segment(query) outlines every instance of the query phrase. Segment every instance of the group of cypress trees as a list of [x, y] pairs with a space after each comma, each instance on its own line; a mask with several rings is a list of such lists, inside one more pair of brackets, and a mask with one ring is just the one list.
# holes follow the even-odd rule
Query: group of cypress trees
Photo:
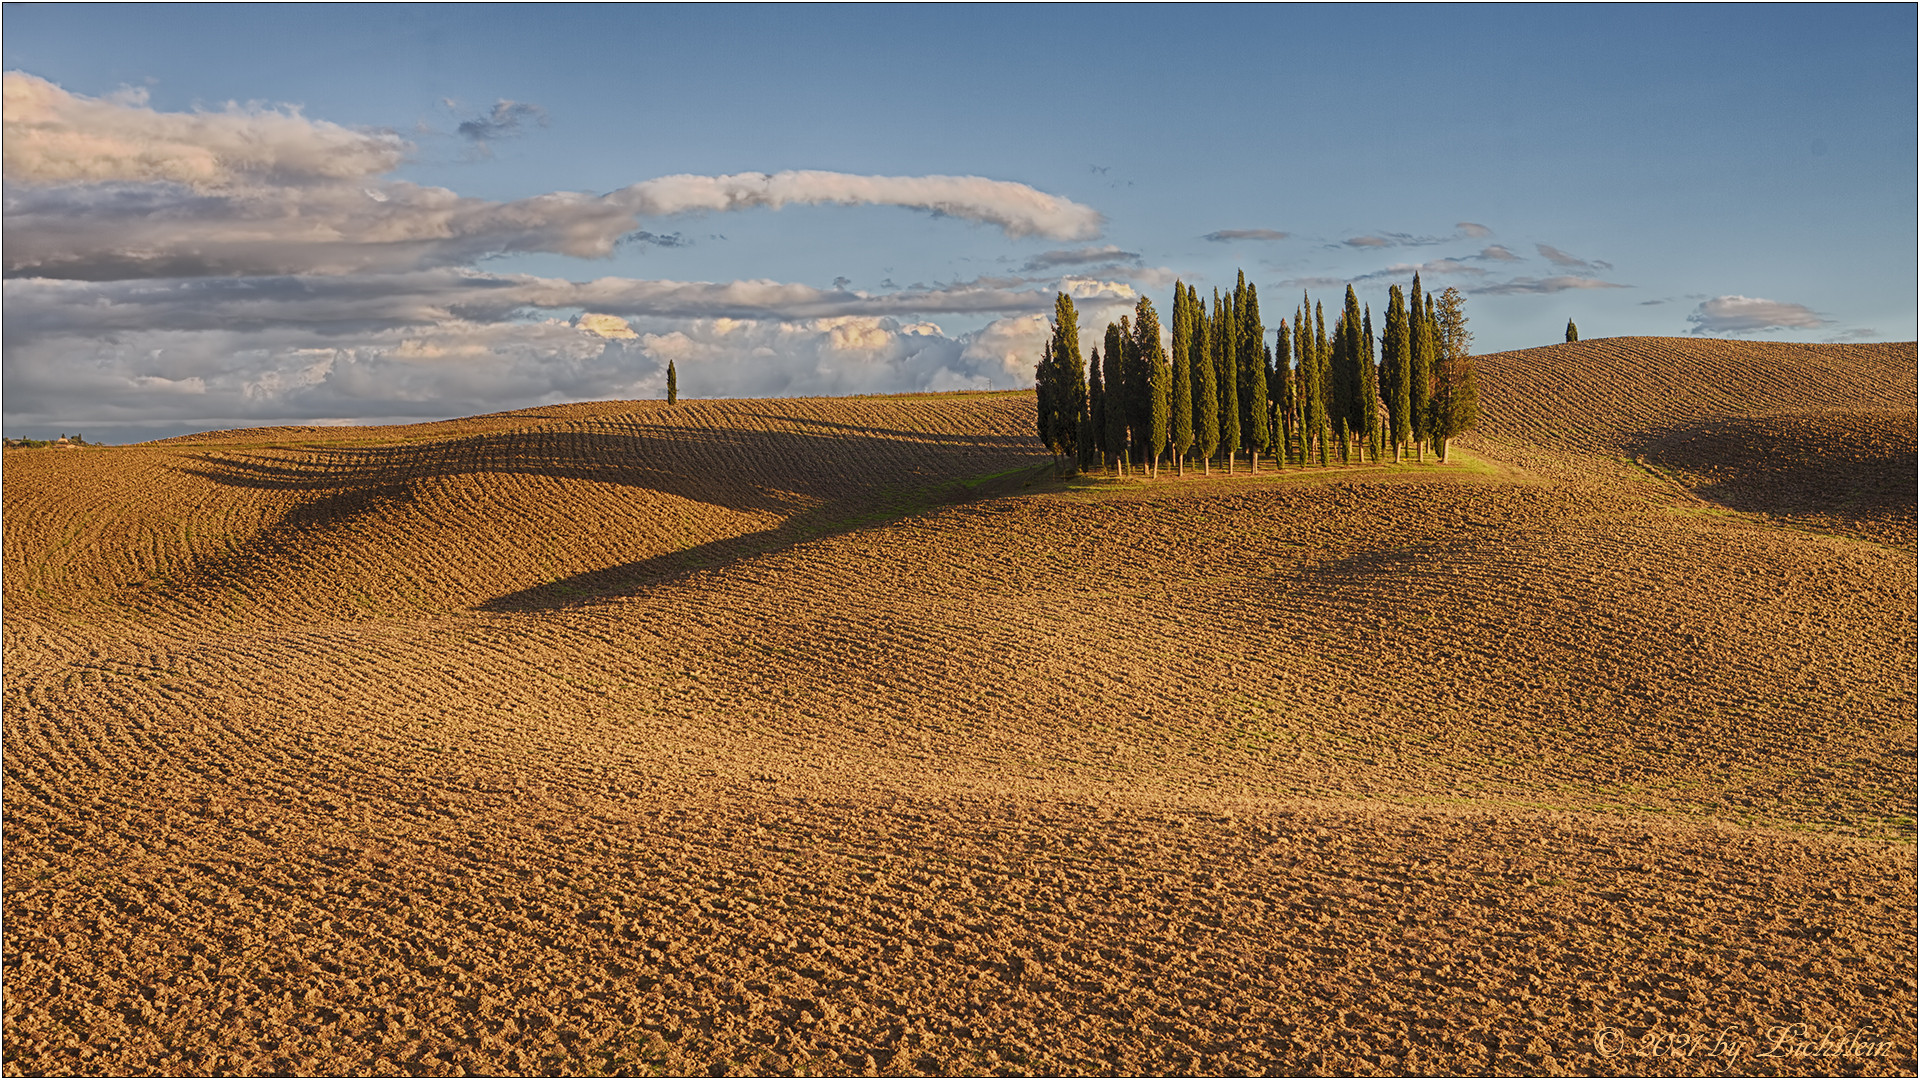
[[1056, 456], [1085, 468], [1141, 469], [1154, 475], [1166, 456], [1181, 470], [1190, 452], [1207, 471], [1218, 454], [1230, 474], [1242, 450], [1255, 472], [1262, 453], [1299, 465], [1382, 461], [1389, 450], [1395, 463], [1411, 448], [1422, 458], [1430, 445], [1444, 463], [1449, 439], [1472, 426], [1477, 418], [1477, 397], [1462, 295], [1453, 287], [1436, 296], [1424, 295], [1416, 274], [1409, 297], [1393, 285], [1376, 361], [1371, 311], [1360, 306], [1351, 285], [1329, 335], [1322, 307], [1304, 295], [1291, 324], [1281, 321], [1273, 346], [1266, 345], [1256, 289], [1240, 274], [1231, 294], [1214, 293], [1210, 312], [1193, 287], [1176, 281], [1170, 332], [1172, 356], [1162, 347], [1158, 314], [1148, 298], [1138, 300], [1133, 316], [1108, 325], [1102, 345], [1082, 364], [1074, 301], [1063, 293], [1057, 297], [1054, 329], [1036, 370], [1038, 432]]

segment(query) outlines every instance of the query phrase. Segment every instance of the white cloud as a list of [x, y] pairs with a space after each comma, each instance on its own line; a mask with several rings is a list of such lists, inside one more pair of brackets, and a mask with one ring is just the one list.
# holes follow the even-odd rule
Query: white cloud
[[356, 180], [388, 172], [400, 163], [409, 146], [392, 132], [358, 131], [324, 121], [308, 120], [293, 106], [278, 109], [230, 103], [222, 112], [167, 113], [148, 108], [143, 91], [102, 98], [73, 94], [44, 79], [18, 71], [0, 75], [0, 95], [4, 104], [4, 148], [0, 162], [8, 179], [38, 183], [89, 182], [169, 182], [201, 190], [224, 188], [245, 180], [285, 183]]
[[1011, 238], [1035, 235], [1062, 240], [1084, 240], [1100, 235], [1102, 216], [1094, 209], [1019, 183], [969, 176], [888, 177], [808, 170], [773, 173], [744, 173], [719, 176], [675, 175], [642, 182], [608, 195], [606, 199], [645, 216], [707, 211], [731, 211], [763, 206], [776, 209], [791, 204], [885, 205], [905, 207], [997, 225]]
[[[398, 167], [409, 146], [390, 132], [364, 132], [302, 117], [297, 110], [231, 106], [224, 112], [170, 113], [150, 109], [139, 94], [103, 99], [72, 94], [43, 79], [15, 71], [5, 75], [6, 272], [13, 276], [60, 276], [96, 280], [132, 277], [382, 272], [456, 265], [504, 253], [547, 252], [585, 258], [609, 257], [623, 238], [667, 239], [639, 229], [642, 218], [805, 204], [896, 206], [998, 226], [1008, 235], [1085, 241], [1100, 234], [1102, 216], [1091, 208], [1019, 183], [971, 176], [872, 176], [822, 171], [667, 176], [604, 194], [554, 192], [503, 202], [463, 197], [448, 189], [373, 179]], [[490, 117], [468, 123], [477, 138], [509, 132], [527, 118], [544, 116], [533, 106], [502, 101]]]
[[1517, 255], [1502, 245], [1491, 245], [1482, 249], [1478, 257], [1485, 260], [1506, 262], [1517, 261], [1522, 261], [1522, 257]]
[[1733, 295], [1704, 300], [1688, 318], [1695, 334], [1716, 333], [1747, 333], [1776, 329], [1803, 329], [1824, 326], [1830, 323], [1802, 304]]
[[1607, 282], [1596, 278], [1563, 275], [1543, 279], [1527, 277], [1516, 278], [1502, 283], [1474, 287], [1469, 290], [1477, 294], [1500, 295], [1529, 294], [1549, 294], [1572, 290], [1626, 288], [1630, 286]]
[[1484, 238], [1492, 234], [1492, 230], [1485, 226], [1474, 222], [1458, 222], [1456, 227], [1464, 237], [1476, 239]]

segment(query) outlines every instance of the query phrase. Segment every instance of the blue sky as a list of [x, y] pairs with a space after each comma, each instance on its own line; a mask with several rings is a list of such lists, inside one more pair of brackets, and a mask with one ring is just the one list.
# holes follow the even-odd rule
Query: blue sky
[[1210, 291], [1245, 268], [1273, 328], [1306, 291], [1335, 304], [1349, 281], [1377, 308], [1392, 282], [1461, 287], [1481, 352], [1558, 342], [1570, 316], [1587, 336], [1703, 334], [1806, 342], [1915, 338], [1916, 10], [1912, 5], [1790, 6], [355, 7], [9, 6], [3, 12], [7, 88], [4, 426], [9, 436], [79, 430], [107, 442], [261, 423], [378, 422], [453, 416], [567, 400], [659, 396], [668, 358], [689, 396], [747, 396], [1026, 385], [1056, 290], [1081, 297], [1087, 345], [1142, 292], [1166, 308], [1176, 276]]

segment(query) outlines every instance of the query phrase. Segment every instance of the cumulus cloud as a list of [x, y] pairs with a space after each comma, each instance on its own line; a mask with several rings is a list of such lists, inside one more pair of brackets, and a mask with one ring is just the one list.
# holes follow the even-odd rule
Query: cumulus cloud
[[1212, 232], [1203, 236], [1204, 240], [1220, 243], [1244, 240], [1265, 241], [1276, 241], [1288, 238], [1289, 233], [1268, 229], [1231, 229]]
[[223, 110], [170, 113], [149, 108], [144, 90], [97, 98], [71, 93], [44, 79], [18, 71], [0, 75], [0, 134], [0, 167], [8, 179], [34, 183], [111, 182], [179, 184], [200, 192], [246, 182], [292, 183], [355, 180], [384, 174], [399, 165], [410, 146], [392, 132], [357, 130], [302, 116], [297, 108], [228, 104]]
[[1480, 224], [1471, 222], [1460, 222], [1455, 226], [1464, 237], [1476, 239], [1484, 238], [1492, 234], [1492, 229]]
[[496, 323], [454, 322], [365, 333], [347, 341], [302, 327], [277, 326], [266, 330], [138, 330], [95, 341], [87, 365], [64, 364], [62, 343], [48, 338], [9, 349], [8, 424], [26, 429], [49, 425], [147, 437], [162, 433], [349, 417], [365, 422], [390, 422], [565, 401], [660, 396], [667, 361], [676, 361], [683, 395], [698, 397], [828, 395], [1027, 386], [1049, 324], [1045, 312], [998, 319], [971, 333], [948, 337], [935, 325], [862, 315], [800, 320], [638, 320], [626, 335], [611, 337], [559, 319]]
[[1572, 290], [1625, 288], [1632, 287], [1589, 277], [1564, 275], [1545, 278], [1522, 277], [1499, 283], [1474, 287], [1470, 290], [1475, 293], [1492, 295], [1549, 294]]
[[1733, 295], [1705, 299], [1688, 318], [1695, 334], [1716, 333], [1747, 333], [1779, 329], [1804, 329], [1830, 325], [1828, 321], [1802, 304]]
[[1070, 266], [1098, 263], [1112, 264], [1138, 261], [1141, 257], [1139, 253], [1125, 251], [1114, 245], [1103, 245], [1096, 247], [1084, 247], [1076, 249], [1047, 251], [1029, 258], [1021, 268], [1029, 272]]
[[482, 145], [488, 141], [520, 134], [523, 123], [530, 122], [545, 126], [548, 122], [546, 111], [537, 105], [503, 99], [498, 101], [488, 115], [461, 122], [457, 128], [458, 135]]

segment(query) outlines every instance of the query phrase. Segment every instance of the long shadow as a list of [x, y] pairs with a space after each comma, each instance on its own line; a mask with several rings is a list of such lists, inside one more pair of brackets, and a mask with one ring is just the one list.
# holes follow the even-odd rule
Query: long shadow
[[[237, 551], [201, 562], [180, 581], [184, 585], [228, 585], [328, 534], [349, 531], [356, 524], [414, 499], [422, 484], [448, 477], [522, 474], [625, 486], [741, 512], [788, 518], [774, 529], [588, 573], [498, 598], [480, 606], [491, 611], [560, 606], [755, 554], [832, 531], [970, 497], [969, 478], [1031, 467], [1044, 455], [1036, 440], [989, 433], [978, 437], [864, 428], [795, 417], [778, 430], [700, 429], [635, 421], [595, 422], [589, 430], [536, 428], [401, 445], [302, 449], [297, 459], [239, 451], [196, 452], [180, 471], [227, 486], [310, 494]], [[795, 518], [796, 506], [814, 507]]]
[[847, 501], [793, 518], [776, 528], [715, 541], [629, 563], [586, 572], [503, 595], [477, 605], [474, 609], [498, 613], [539, 611], [588, 606], [678, 581], [699, 572], [790, 549], [813, 540], [879, 526], [949, 506], [997, 497], [1025, 488], [1034, 481], [1054, 476], [1054, 464], [1047, 462], [972, 478], [958, 478], [914, 489], [898, 488], [876, 493], [875, 498]]
[[1787, 517], [1826, 515], [1858, 523], [1911, 526], [1915, 519], [1920, 464], [1911, 413], [1862, 413], [1787, 414], [1752, 418], [1732, 418], [1668, 427], [1646, 433], [1630, 447], [1636, 460], [1682, 473], [1690, 491], [1702, 498], [1734, 510]]

